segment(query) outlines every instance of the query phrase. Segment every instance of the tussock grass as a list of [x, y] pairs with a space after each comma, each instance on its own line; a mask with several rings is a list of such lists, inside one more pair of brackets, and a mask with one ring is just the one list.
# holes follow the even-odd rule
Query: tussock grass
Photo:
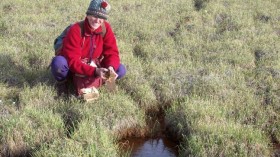
[[71, 137], [70, 139], [55, 139], [55, 141], [50, 144], [45, 144], [38, 150], [33, 154], [36, 156], [88, 156], [89, 154], [92, 156], [117, 156], [116, 147], [114, 144], [113, 138], [109, 136], [109, 133], [107, 133], [106, 129], [101, 126], [99, 125], [101, 124], [94, 123], [90, 120], [83, 120], [83, 121], [79, 123], [79, 127]]
[[[177, 128], [178, 130], [168, 130], [172, 133], [174, 131], [177, 136], [173, 138], [184, 138], [184, 144], [181, 149], [181, 153], [187, 155], [199, 154], [199, 156], [269, 156], [270, 147], [266, 144], [271, 140], [266, 136], [261, 129], [251, 124], [239, 122], [238, 120], [243, 118], [232, 116], [235, 115], [246, 115], [246, 112], [250, 112], [249, 106], [247, 106], [245, 113], [235, 113], [216, 101], [212, 99], [203, 99], [199, 97], [194, 97], [191, 99], [186, 99], [177, 106], [175, 104], [172, 109], [170, 109], [167, 119], [169, 119], [168, 124], [172, 128]], [[236, 110], [236, 112], [243, 111], [241, 110]]]
[[57, 138], [62, 133], [63, 127], [62, 122], [58, 115], [53, 114], [52, 112], [41, 110], [36, 110], [33, 108], [27, 108], [22, 111], [22, 114], [17, 112], [10, 117], [1, 119], [2, 131], [2, 138], [1, 142], [2, 144], [1, 152], [3, 156], [24, 156], [28, 155], [31, 151], [37, 147], [40, 147], [41, 143], [50, 142], [53, 138]]
[[280, 98], [280, 84], [279, 39], [280, 21], [279, 10], [280, 4], [278, 0], [263, 1], [259, 0], [239, 1], [210, 0], [144, 1], [122, 0], [124, 1], [111, 1], [112, 9], [109, 20], [116, 34], [122, 62], [127, 68], [128, 72], [124, 79], [118, 81], [119, 89], [118, 93], [108, 93], [104, 88], [100, 89], [101, 95], [100, 99], [93, 103], [84, 103], [71, 96], [68, 100], [58, 98], [53, 85], [55, 81], [47, 68], [53, 55], [53, 41], [65, 27], [72, 23], [83, 19], [89, 2], [69, 0], [63, 1], [14, 1], [2, 0], [0, 4], [0, 101], [0, 151], [3, 156], [119, 156], [116, 141], [129, 136], [146, 136], [154, 131], [147, 130], [145, 119], [147, 112], [156, 111], [168, 108], [165, 112], [166, 130], [172, 138], [181, 142], [180, 156], [266, 156], [273, 155], [273, 142], [279, 144], [280, 138]]

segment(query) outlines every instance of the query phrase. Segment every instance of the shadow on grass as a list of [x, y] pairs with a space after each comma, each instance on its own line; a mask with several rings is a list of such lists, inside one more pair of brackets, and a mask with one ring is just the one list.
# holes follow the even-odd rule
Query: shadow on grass
[[208, 0], [194, 0], [194, 6], [196, 10], [196, 11], [200, 11], [202, 9], [206, 7], [206, 3], [210, 1]]
[[275, 134], [273, 134], [271, 135], [271, 139], [273, 146], [273, 153], [275, 157], [279, 157], [280, 155], [280, 141], [278, 140], [277, 139]]
[[276, 86], [272, 84], [275, 82], [270, 80], [266, 77], [268, 76], [272, 76], [272, 78], [277, 79], [279, 79], [280, 73], [275, 68], [266, 66], [267, 63], [272, 61], [274, 56], [272, 56], [267, 55], [272, 53], [266, 52], [260, 49], [256, 49], [254, 52], [255, 62], [256, 67], [254, 70], [254, 74], [258, 81], [257, 83], [256, 90], [256, 95], [262, 97], [262, 102], [260, 103], [264, 106], [275, 106], [277, 103], [278, 96], [277, 91], [278, 91]]
[[2, 151], [0, 155], [4, 157], [31, 157], [32, 155], [32, 151], [29, 149], [19, 149], [15, 150], [11, 150], [13, 151], [7, 150], [5, 151], [4, 149], [3, 153]]
[[268, 23], [271, 19], [271, 17], [267, 15], [257, 12], [257, 14], [255, 16], [255, 20], [256, 20], [260, 21], [264, 23]]
[[[277, 59], [277, 55], [273, 54], [273, 52], [266, 51], [261, 48], [258, 48], [253, 51], [254, 58], [254, 62], [256, 66], [252, 69], [252, 75], [253, 73], [251, 80], [254, 80], [255, 83], [250, 86], [250, 88], [254, 88], [256, 97], [259, 98], [261, 106], [270, 113], [267, 115], [268, 119], [264, 124], [268, 127], [263, 128], [266, 133], [271, 137], [271, 143], [276, 147], [275, 149], [277, 153], [279, 154], [274, 156], [279, 156], [280, 154], [280, 147], [279, 149], [280, 141], [279, 136], [275, 135], [278, 133], [277, 129], [279, 125], [279, 115], [278, 117], [277, 113], [279, 111], [279, 90], [278, 81], [280, 77], [280, 73], [279, 68], [278, 70], [276, 66], [271, 66], [273, 62]], [[272, 114], [270, 110], [271, 108], [273, 111]]]
[[34, 152], [41, 147], [40, 146], [40, 145], [35, 146], [35, 148], [31, 148], [24, 145], [17, 145], [13, 146], [17, 148], [8, 148], [7, 146], [3, 146], [0, 153], [0, 156], [5, 157], [32, 157]]
[[0, 21], [0, 36], [3, 36], [7, 34], [8, 28], [7, 24], [4, 22]]
[[133, 48], [133, 52], [134, 56], [135, 56], [141, 59], [142, 60], [146, 61], [146, 58], [148, 58], [148, 56], [144, 49], [144, 46], [143, 46], [139, 44], [135, 45], [135, 47]]
[[82, 118], [82, 115], [79, 113], [80, 112], [72, 108], [67, 108], [67, 109], [63, 111], [62, 116], [66, 130], [66, 134], [69, 139], [74, 132]]
[[51, 77], [48, 67], [44, 67], [40, 66], [44, 64], [39, 60], [37, 61], [35, 56], [28, 58], [28, 68], [16, 62], [10, 55], [4, 54], [0, 54], [0, 64], [1, 68], [0, 77], [0, 82], [6, 84], [11, 87], [22, 88], [27, 85], [31, 87], [36, 85], [39, 83], [44, 83], [50, 85], [51, 85], [51, 80], [53, 80]]
[[240, 26], [238, 26], [237, 22], [230, 16], [225, 13], [219, 13], [221, 14], [217, 14], [215, 18], [215, 22], [216, 32], [217, 34], [221, 34], [227, 31], [238, 31], [240, 28]]

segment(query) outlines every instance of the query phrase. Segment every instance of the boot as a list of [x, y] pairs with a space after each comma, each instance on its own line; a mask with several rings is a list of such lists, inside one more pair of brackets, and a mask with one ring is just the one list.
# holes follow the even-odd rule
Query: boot
[[68, 86], [67, 82], [68, 84], [67, 80], [62, 80], [64, 81], [57, 81], [56, 83], [57, 95], [60, 97], [67, 97], [69, 93], [68, 90]]

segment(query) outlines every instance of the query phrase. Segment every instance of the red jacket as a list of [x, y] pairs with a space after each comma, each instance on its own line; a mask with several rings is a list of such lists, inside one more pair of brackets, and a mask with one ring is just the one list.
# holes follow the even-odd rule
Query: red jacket
[[102, 30], [101, 26], [94, 31], [91, 30], [88, 21], [86, 17], [84, 24], [84, 34], [81, 35], [81, 31], [79, 23], [74, 24], [69, 30], [67, 34], [63, 40], [63, 49], [62, 47], [61, 55], [67, 59], [70, 71], [74, 73], [80, 74], [88, 76], [94, 76], [95, 69], [96, 68], [82, 62], [81, 59], [90, 59], [90, 46], [91, 36], [93, 37], [92, 44], [96, 46], [92, 56], [92, 60], [103, 58], [101, 62], [101, 66], [105, 68], [112, 66], [116, 71], [120, 64], [120, 59], [115, 36], [113, 32], [109, 23], [104, 21], [106, 29], [106, 33], [104, 37], [101, 36]]

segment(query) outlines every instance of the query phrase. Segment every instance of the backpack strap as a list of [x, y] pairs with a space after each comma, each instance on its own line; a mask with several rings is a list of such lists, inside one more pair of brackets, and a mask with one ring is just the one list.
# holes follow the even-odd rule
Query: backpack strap
[[79, 24], [81, 32], [81, 37], [83, 37], [84, 33], [84, 21], [80, 21]]
[[[106, 28], [105, 23], [104, 21], [101, 25], [102, 31], [101, 35], [104, 40], [105, 35], [107, 31]], [[101, 63], [101, 60], [105, 57], [103, 56], [102, 55], [99, 59]]]
[[85, 40], [84, 32], [85, 34], [84, 25], [84, 21], [82, 21], [78, 22], [78, 23], [80, 27], [80, 33], [82, 34], [80, 34], [83, 39], [81, 40], [83, 40], [81, 45], [81, 49], [83, 47]]
[[106, 27], [104, 21], [101, 25], [102, 31], [101, 36], [102, 34], [102, 37], [103, 39], [106, 33]]

